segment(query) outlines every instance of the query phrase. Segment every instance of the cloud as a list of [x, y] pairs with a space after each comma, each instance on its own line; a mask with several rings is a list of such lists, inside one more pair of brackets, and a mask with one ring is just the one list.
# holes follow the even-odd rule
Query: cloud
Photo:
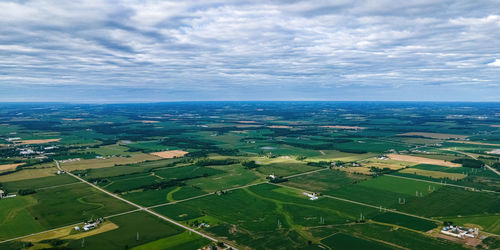
[[488, 63], [489, 66], [500, 67], [500, 59], [494, 59], [496, 60], [490, 63]]
[[[400, 89], [402, 85], [411, 88], [433, 85], [485, 89], [498, 87], [499, 59], [491, 63], [491, 58], [500, 58], [500, 17], [493, 10], [500, 8], [498, 1], [472, 1], [460, 2], [444, 0], [396, 1], [221, 1], [157, 1], [149, 0], [103, 1], [83, 0], [62, 2], [61, 1], [0, 1], [0, 85], [16, 88], [29, 85], [44, 86], [63, 86], [71, 94], [71, 89], [85, 87], [97, 89], [139, 88], [161, 91], [174, 90], [189, 91], [202, 97], [206, 89], [240, 93], [248, 99], [261, 98], [252, 93], [261, 93], [264, 88], [286, 89], [291, 98], [299, 98], [301, 94], [309, 94], [312, 98], [320, 92], [342, 88], [364, 91], [365, 86]], [[120, 99], [127, 96], [121, 92]]]

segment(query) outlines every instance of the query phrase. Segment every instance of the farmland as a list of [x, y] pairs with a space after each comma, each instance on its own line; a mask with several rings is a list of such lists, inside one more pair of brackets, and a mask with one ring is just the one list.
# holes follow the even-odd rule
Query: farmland
[[[49, 107], [5, 105], [0, 111], [0, 187], [5, 198], [0, 199], [0, 249], [28, 248], [111, 249], [195, 249], [215, 245], [245, 249], [271, 249], [320, 248], [349, 249], [353, 247], [375, 249], [461, 249], [466, 247], [464, 240], [444, 239], [439, 232], [445, 223], [479, 229], [477, 245], [494, 247], [500, 231], [500, 176], [484, 165], [499, 169], [498, 155], [488, 153], [500, 143], [500, 128], [488, 125], [500, 124], [493, 104], [473, 104], [471, 109], [462, 110], [458, 104], [440, 104], [438, 109], [429, 104], [387, 103], [372, 106], [367, 103], [292, 102], [284, 104], [270, 102], [244, 103], [174, 103], [139, 105], [85, 105], [55, 104]], [[74, 227], [102, 217], [103, 223], [88, 232], [76, 231]], [[489, 121], [466, 118], [475, 113], [487, 114]]]

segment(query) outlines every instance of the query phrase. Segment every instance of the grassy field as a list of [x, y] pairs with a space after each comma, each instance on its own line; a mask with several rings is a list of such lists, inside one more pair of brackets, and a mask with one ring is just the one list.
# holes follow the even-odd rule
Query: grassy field
[[264, 180], [253, 170], [248, 170], [243, 167], [239, 164], [233, 164], [235, 165], [213, 166], [208, 168], [219, 170], [224, 172], [207, 177], [194, 179], [186, 182], [187, 185], [192, 185], [200, 188], [206, 192], [214, 192], [220, 190], [241, 186], [253, 183]]
[[18, 197], [5, 199], [0, 200], [0, 240], [3, 240], [36, 232], [40, 231], [45, 228], [37, 221], [33, 218], [28, 209], [33, 206], [37, 204], [37, 200], [30, 196], [26, 196], [22, 197]]
[[[82, 245], [84, 249], [120, 249], [132, 248], [162, 239], [181, 234], [183, 229], [163, 221], [160, 219], [143, 212], [137, 212], [109, 219], [114, 223], [117, 224], [120, 228], [85, 238], [83, 244], [81, 240], [73, 240], [68, 242], [68, 247], [73, 248], [82, 248]], [[200, 240], [195, 237], [190, 238], [186, 237], [184, 242], [179, 242], [186, 244], [187, 242]], [[161, 246], [161, 241], [158, 245], [151, 243], [154, 246]], [[175, 244], [170, 245], [175, 248]], [[203, 246], [202, 244], [198, 245], [195, 246]]]
[[56, 176], [50, 176], [46, 177], [29, 179], [29, 181], [25, 180], [22, 180], [2, 183], [3, 187], [10, 192], [16, 192], [20, 189], [35, 189], [51, 187], [61, 185], [72, 183], [76, 183], [77, 181], [76, 179], [68, 175], [60, 175]]
[[36, 217], [38, 222], [46, 228], [51, 228], [71, 223], [81, 222], [81, 221], [118, 213], [134, 209], [130, 205], [110, 197], [84, 184], [77, 184], [73, 185], [39, 191], [31, 196], [38, 202], [36, 204], [28, 208], [33, 217]]
[[386, 213], [380, 214], [374, 217], [373, 220], [380, 222], [396, 225], [419, 231], [426, 232], [433, 229], [437, 228], [438, 224], [435, 222], [414, 217], [395, 213], [388, 212]]
[[423, 198], [416, 200], [410, 202], [400, 209], [411, 213], [429, 217], [460, 216], [479, 215], [477, 214], [490, 215], [498, 213], [498, 207], [500, 207], [500, 198], [498, 195], [486, 193], [469, 191], [457, 188], [444, 187]]
[[444, 178], [454, 180], [459, 180], [463, 179], [467, 177], [468, 176], [460, 173], [453, 173], [436, 171], [419, 169], [415, 168], [408, 168], [398, 171], [401, 173], [408, 173], [423, 176], [425, 176], [438, 179]]
[[372, 249], [376, 250], [389, 249], [395, 249], [388, 245], [377, 242], [376, 241], [368, 240], [341, 233], [338, 233], [333, 235], [322, 240], [321, 243], [333, 249], [341, 249], [339, 250], [346, 249], [346, 250], [353, 249]]
[[0, 183], [10, 182], [17, 181], [33, 179], [38, 178], [51, 176], [55, 176], [57, 174], [57, 170], [54, 164], [50, 163], [52, 164], [46, 164], [42, 166], [37, 166], [37, 168], [26, 168], [20, 171], [5, 175], [0, 175]]
[[351, 174], [336, 170], [324, 170], [326, 171], [317, 172], [292, 178], [287, 182], [283, 185], [299, 188], [306, 190], [324, 193], [330, 193], [335, 190], [350, 184], [354, 184], [367, 179], [371, 177], [361, 175], [357, 175]]
[[132, 248], [134, 250], [153, 250], [174, 249], [199, 249], [204, 246], [208, 245], [210, 242], [209, 240], [198, 235], [187, 231], [180, 234], [175, 235], [164, 238], [154, 241]]

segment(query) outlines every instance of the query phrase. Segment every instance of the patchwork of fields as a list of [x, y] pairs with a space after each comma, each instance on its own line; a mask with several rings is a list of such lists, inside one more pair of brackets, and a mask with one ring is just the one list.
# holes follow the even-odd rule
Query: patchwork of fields
[[[198, 249], [206, 247], [249, 249], [429, 249], [499, 248], [500, 239], [500, 176], [490, 169], [499, 168], [497, 155], [489, 153], [500, 141], [500, 128], [484, 125], [485, 121], [464, 118], [450, 119], [450, 114], [473, 112], [493, 113], [494, 107], [477, 105], [470, 110], [445, 104], [439, 109], [423, 104], [380, 104], [376, 107], [363, 103], [287, 103], [286, 107], [277, 103], [173, 103], [138, 106], [132, 105], [87, 106], [59, 105], [30, 109], [24, 106], [5, 106], [0, 113], [0, 204], [0, 249]], [[479, 233], [472, 240], [442, 236], [441, 228], [449, 224], [478, 229]], [[102, 218], [102, 222], [87, 232], [79, 229]], [[490, 122], [498, 124], [500, 119], [492, 114]]]

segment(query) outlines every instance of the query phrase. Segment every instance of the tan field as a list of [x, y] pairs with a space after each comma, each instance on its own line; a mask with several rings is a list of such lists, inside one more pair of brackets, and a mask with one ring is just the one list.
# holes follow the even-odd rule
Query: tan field
[[168, 158], [181, 157], [185, 155], [190, 152], [179, 150], [170, 150], [168, 151], [164, 151], [151, 153], [149, 154], [154, 155], [163, 158]]
[[349, 173], [358, 173], [360, 174], [371, 175], [375, 173], [371, 172], [370, 173], [370, 169], [366, 167], [350, 167], [346, 168], [340, 168], [339, 170]]
[[0, 171], [5, 170], [10, 170], [14, 169], [18, 166], [25, 164], [23, 163], [17, 163], [13, 164], [8, 164], [0, 165]]
[[[54, 230], [39, 234], [22, 238], [21, 241], [26, 242], [39, 242], [44, 240], [55, 239], [79, 239], [83, 238], [109, 231], [119, 228], [117, 225], [109, 221], [105, 221], [96, 229], [85, 232], [78, 233], [74, 234], [71, 234], [72, 230], [73, 230], [74, 226], [70, 226], [55, 230]], [[78, 226], [84, 226], [83, 225]]]
[[260, 125], [237, 125], [234, 127], [241, 128], [250, 128], [263, 127]]
[[449, 173], [437, 171], [424, 170], [420, 169], [412, 168], [408, 168], [406, 169], [401, 170], [398, 172], [405, 173], [414, 174], [418, 175], [431, 177], [434, 178], [448, 178], [453, 180], [458, 179], [462, 179], [468, 176], [463, 174], [457, 173]]
[[69, 162], [61, 164], [64, 169], [69, 171], [78, 170], [97, 168], [111, 167], [116, 165], [131, 164], [136, 163], [143, 162], [147, 160], [157, 160], [162, 159], [156, 156], [148, 154], [138, 153], [137, 154], [133, 154], [129, 157], [113, 157], [102, 159], [92, 159], [76, 161]]
[[149, 120], [143, 120], [140, 122], [145, 123], [159, 123], [159, 121]]
[[22, 140], [14, 141], [14, 143], [21, 144], [21, 145], [34, 144], [43, 144], [53, 142], [57, 142], [61, 140], [61, 138], [56, 138], [58, 139], [48, 139], [30, 140]]
[[365, 127], [351, 126], [332, 125], [328, 125], [330, 126], [321, 126], [319, 127], [326, 128], [341, 129], [356, 130], [361, 129], [365, 129]]
[[254, 124], [259, 122], [253, 121], [237, 121], [237, 123], [248, 124]]
[[453, 142], [460, 143], [469, 144], [480, 145], [495, 146], [499, 146], [500, 148], [500, 144], [486, 143], [482, 142], [468, 141], [455, 141]]
[[[22, 180], [38, 178], [49, 176], [53, 176], [56, 175], [57, 171], [56, 166], [52, 163], [48, 163], [45, 168], [24, 169], [10, 174], [0, 176], [0, 183], [3, 182], [15, 181]], [[54, 165], [52, 166], [49, 165]]]
[[109, 231], [119, 228], [119, 226], [109, 221], [105, 221], [96, 229], [89, 231], [76, 234], [74, 234], [68, 235], [60, 239], [73, 239], [71, 240], [81, 239], [87, 237], [91, 237], [89, 236], [95, 235]]
[[80, 121], [84, 119], [82, 118], [62, 118], [62, 120], [67, 121]]
[[291, 126], [281, 125], [270, 125], [272, 126], [268, 126], [268, 128], [280, 128], [287, 129], [292, 128]]
[[490, 125], [491, 127], [500, 128], [500, 125]]
[[390, 159], [395, 160], [401, 161], [412, 162], [422, 164], [428, 164], [445, 166], [450, 167], [461, 167], [461, 164], [454, 163], [442, 160], [437, 159], [433, 159], [421, 157], [412, 156], [396, 154], [389, 154], [387, 155]]
[[392, 170], [396, 170], [404, 168], [405, 167], [409, 164], [399, 164], [395, 163], [391, 164], [392, 163], [373, 162], [361, 162], [362, 166], [367, 167], [376, 167], [381, 169], [386, 168], [388, 168]]
[[229, 132], [240, 134], [247, 134], [248, 132], [249, 131], [241, 130], [234, 130], [236, 131], [231, 131]]
[[468, 137], [467, 135], [449, 134], [436, 133], [418, 132], [407, 132], [409, 133], [398, 134], [398, 136], [419, 136], [436, 139], [464, 139]]

